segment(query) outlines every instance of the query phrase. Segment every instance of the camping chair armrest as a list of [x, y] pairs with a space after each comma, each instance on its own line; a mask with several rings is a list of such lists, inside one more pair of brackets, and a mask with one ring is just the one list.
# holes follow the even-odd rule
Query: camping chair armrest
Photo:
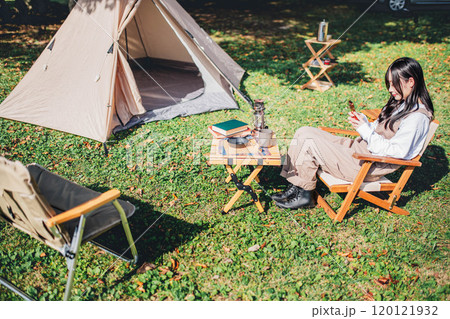
[[353, 156], [354, 158], [365, 161], [379, 162], [392, 164], [410, 166], [419, 167], [423, 164], [420, 161], [416, 160], [404, 160], [390, 157], [380, 156], [362, 154], [358, 153], [354, 153]]
[[120, 196], [120, 191], [116, 189], [112, 189], [102, 194], [97, 197], [90, 200], [71, 209], [51, 218], [46, 221], [46, 225], [51, 228], [58, 224], [80, 217], [82, 215], [92, 211], [116, 199]]
[[360, 112], [363, 113], [367, 117], [369, 121], [375, 121], [379, 116], [381, 112], [381, 109], [365, 109]]
[[334, 128], [324, 127], [320, 126], [319, 129], [320, 129], [327, 132], [331, 133], [342, 134], [355, 136], [359, 136], [359, 133], [355, 131], [351, 130], [340, 129]]

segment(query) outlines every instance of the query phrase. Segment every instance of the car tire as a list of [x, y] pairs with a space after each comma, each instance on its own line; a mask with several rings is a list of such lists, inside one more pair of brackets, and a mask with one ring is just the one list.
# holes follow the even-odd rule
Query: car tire
[[409, 3], [409, 1], [407, 0], [386, 0], [386, 4], [388, 9], [393, 12], [399, 12], [405, 10], [407, 10]]

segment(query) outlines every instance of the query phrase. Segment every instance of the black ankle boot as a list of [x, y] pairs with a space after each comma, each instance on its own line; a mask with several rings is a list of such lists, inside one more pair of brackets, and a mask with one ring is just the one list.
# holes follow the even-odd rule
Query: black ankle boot
[[285, 190], [287, 191], [277, 193], [271, 196], [271, 198], [275, 201], [284, 201], [288, 199], [290, 197], [297, 194], [300, 188], [292, 184], [290, 184], [290, 186]]
[[281, 208], [292, 209], [305, 208], [309, 208], [314, 207], [314, 203], [312, 197], [312, 191], [308, 191], [298, 187], [298, 189], [297, 193], [285, 201], [281, 202], [280, 201], [276, 201], [276, 205]]

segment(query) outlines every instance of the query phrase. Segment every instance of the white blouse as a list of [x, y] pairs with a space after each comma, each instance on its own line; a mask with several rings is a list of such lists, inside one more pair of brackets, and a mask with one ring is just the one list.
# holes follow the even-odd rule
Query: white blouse
[[[403, 159], [411, 159], [418, 155], [422, 149], [429, 129], [430, 120], [424, 113], [416, 112], [401, 120], [401, 122], [397, 132], [391, 139], [386, 139], [382, 136], [376, 133], [375, 129], [379, 121], [377, 120], [371, 123], [366, 119], [368, 118], [364, 116], [365, 123], [358, 128], [357, 131], [360, 135], [368, 144], [368, 149], [373, 155], [382, 156], [386, 156]], [[400, 106], [398, 110], [394, 114], [402, 110], [404, 106]], [[425, 108], [425, 106], [420, 103], [419, 108]]]

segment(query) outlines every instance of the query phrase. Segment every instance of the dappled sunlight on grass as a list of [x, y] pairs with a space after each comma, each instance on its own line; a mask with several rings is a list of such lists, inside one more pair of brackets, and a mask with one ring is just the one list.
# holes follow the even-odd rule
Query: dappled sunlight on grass
[[[424, 165], [415, 171], [399, 204], [411, 212], [410, 216], [393, 215], [362, 200], [355, 201], [343, 223], [334, 224], [320, 208], [285, 212], [275, 206], [268, 195], [284, 187], [278, 168], [264, 167], [261, 186], [255, 186], [267, 211], [259, 214], [246, 193], [226, 216], [219, 213], [235, 191], [235, 184], [225, 184], [225, 168], [206, 164], [210, 140], [207, 125], [234, 118], [252, 123], [252, 109], [238, 97], [241, 109], [215, 112], [150, 123], [119, 132], [108, 141], [109, 156], [105, 158], [101, 143], [37, 126], [0, 119], [0, 155], [26, 163], [36, 162], [56, 173], [80, 184], [99, 190], [118, 188], [125, 199], [138, 207], [130, 222], [135, 239], [163, 214], [161, 218], [137, 243], [142, 263], [134, 266], [121, 262], [102, 276], [114, 258], [89, 245], [81, 257], [73, 297], [80, 300], [442, 300], [448, 300], [448, 209], [449, 183], [448, 171], [449, 137], [448, 133], [449, 51], [448, 35], [440, 28], [448, 12], [428, 12], [417, 17], [398, 17], [382, 12], [370, 12], [342, 37], [342, 42], [333, 51], [340, 64], [329, 73], [337, 86], [323, 93], [299, 89], [308, 80], [301, 65], [311, 56], [303, 40], [316, 35], [318, 24], [324, 17], [330, 22], [329, 33], [339, 36], [363, 10], [345, 5], [317, 6], [306, 1], [299, 6], [295, 1], [265, 2], [258, 7], [251, 7], [245, 0], [235, 9], [222, 0], [196, 6], [192, 1], [185, 1], [191, 14], [222, 48], [249, 73], [240, 87], [251, 99], [265, 99], [267, 125], [276, 132], [282, 153], [286, 152], [293, 134], [301, 126], [333, 126], [349, 129], [346, 119], [348, 99], [354, 101], [358, 110], [382, 107], [388, 98], [383, 75], [389, 63], [401, 56], [412, 56], [422, 64], [440, 125], [434, 140], [422, 159]], [[7, 277], [36, 298], [55, 300], [62, 298], [65, 262], [57, 253], [0, 221], [0, 276]], [[59, 26], [0, 26], [0, 102], [4, 99], [25, 74]], [[327, 193], [326, 198], [336, 207], [343, 201], [340, 195]], [[16, 300], [16, 296], [0, 288], [1, 300]], [[117, 244], [115, 234], [103, 240]], [[260, 246], [255, 252], [247, 249], [256, 245]], [[243, 176], [250, 171], [244, 168], [239, 174]]]

